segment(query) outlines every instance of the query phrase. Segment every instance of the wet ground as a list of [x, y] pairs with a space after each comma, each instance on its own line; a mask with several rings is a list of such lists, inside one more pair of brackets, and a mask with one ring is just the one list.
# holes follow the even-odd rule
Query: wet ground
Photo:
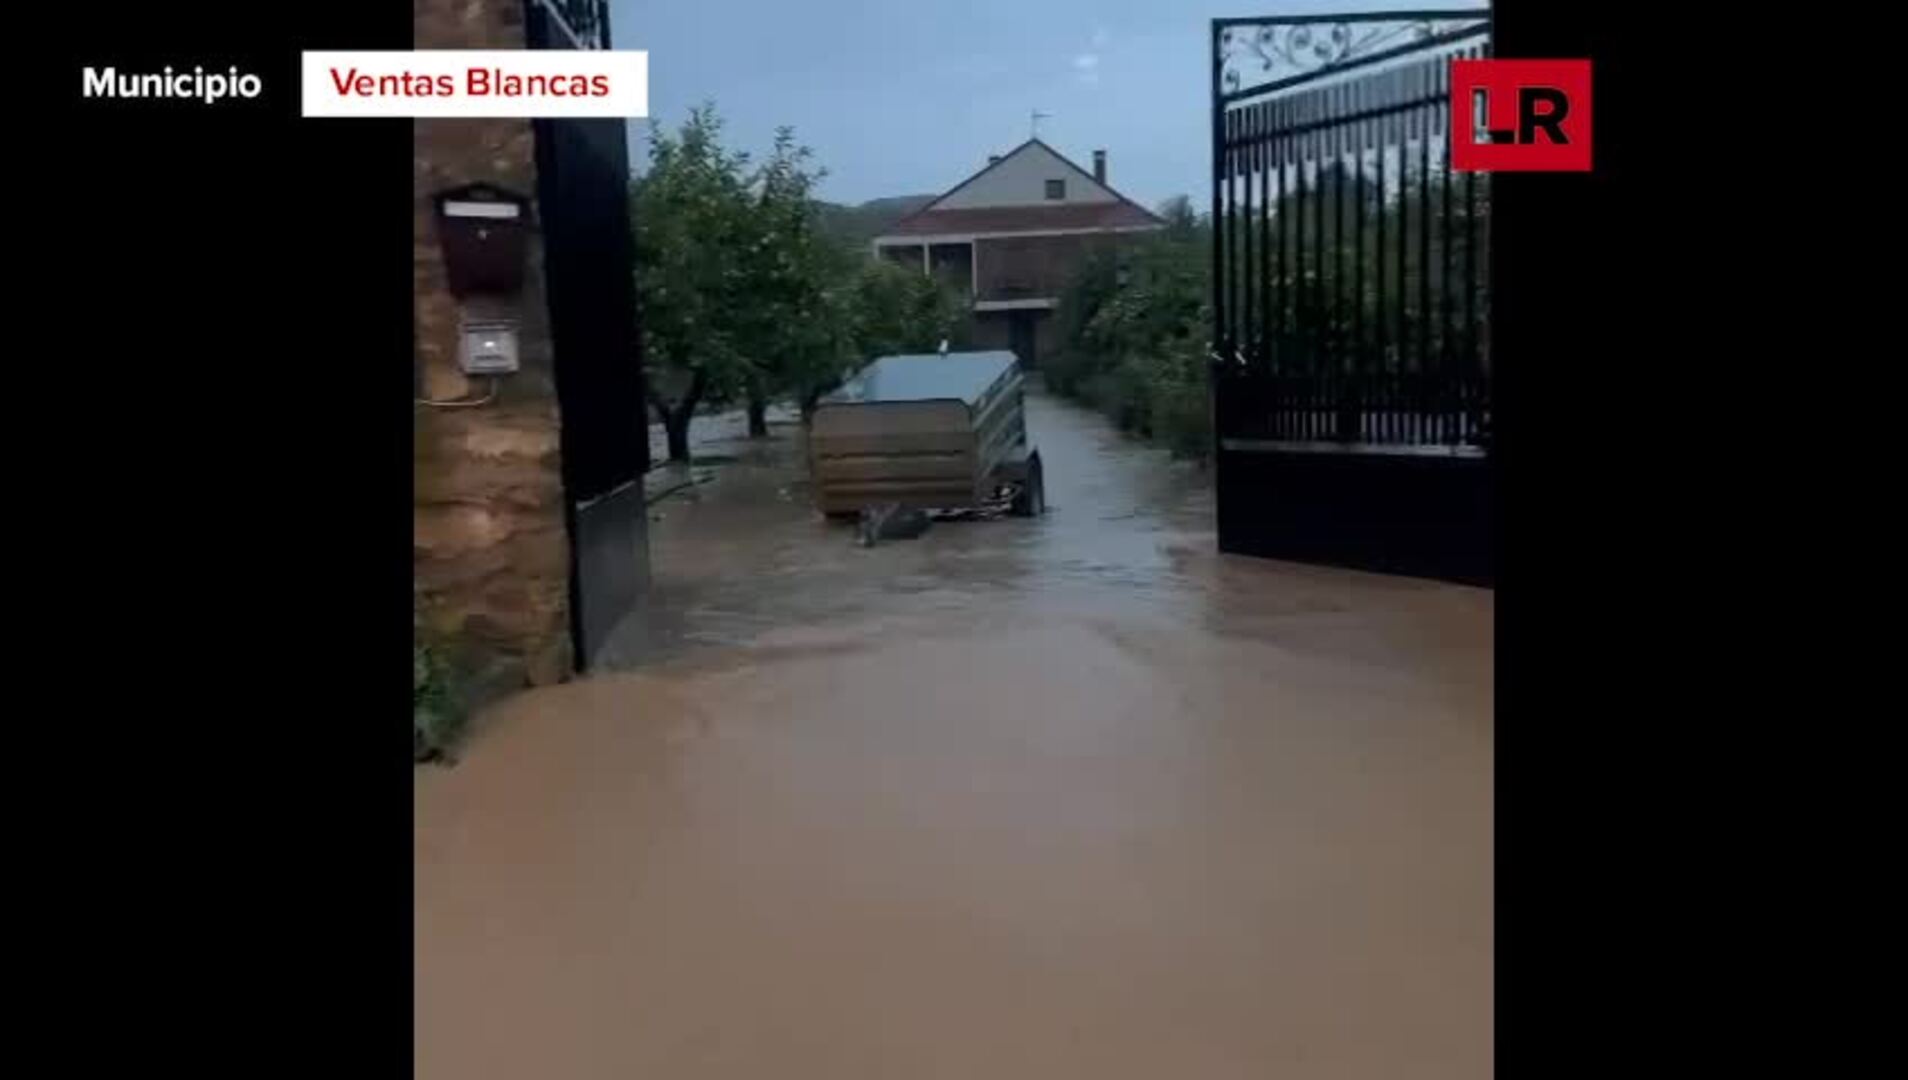
[[1093, 414], [1035, 395], [1028, 423], [1045, 459], [1050, 513], [1041, 519], [936, 524], [923, 538], [865, 549], [808, 511], [793, 426], [765, 442], [710, 441], [702, 452], [738, 459], [652, 507], [653, 604], [619, 631], [610, 659], [629, 671], [524, 695], [488, 713], [456, 768], [420, 770], [416, 798], [416, 1058], [419, 1077], [999, 1077], [1479, 1078], [1491, 1074], [1491, 593], [1456, 586], [1216, 555], [1206, 476], [1114, 433]]

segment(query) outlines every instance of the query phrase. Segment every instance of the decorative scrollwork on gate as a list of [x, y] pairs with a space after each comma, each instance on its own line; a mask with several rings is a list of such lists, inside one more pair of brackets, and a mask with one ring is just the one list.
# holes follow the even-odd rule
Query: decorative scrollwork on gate
[[565, 41], [555, 46], [582, 49], [607, 49], [612, 46], [608, 38], [608, 5], [606, 0], [537, 0], [564, 33]]
[[1484, 30], [1487, 21], [1476, 17], [1415, 18], [1378, 21], [1282, 22], [1276, 20], [1228, 25], [1220, 31], [1217, 42], [1222, 92], [1231, 95], [1313, 76], [1442, 40], [1451, 40]]

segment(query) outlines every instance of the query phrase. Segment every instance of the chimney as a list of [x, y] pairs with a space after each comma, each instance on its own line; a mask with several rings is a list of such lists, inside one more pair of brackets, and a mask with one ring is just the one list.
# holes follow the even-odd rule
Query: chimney
[[1106, 150], [1097, 148], [1093, 153], [1093, 173], [1095, 180], [1104, 185], [1107, 179], [1106, 160]]

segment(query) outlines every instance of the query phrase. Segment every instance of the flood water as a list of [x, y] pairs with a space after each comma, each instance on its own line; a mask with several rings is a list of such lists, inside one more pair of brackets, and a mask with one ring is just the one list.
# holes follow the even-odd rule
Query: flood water
[[701, 448], [738, 459], [651, 509], [652, 603], [619, 631], [607, 659], [622, 671], [522, 695], [486, 713], [456, 766], [416, 774], [416, 1065], [420, 1078], [1081, 1077], [1479, 1078], [1491, 1074], [1491, 593], [1459, 586], [1216, 555], [1208, 477], [1117, 434], [1095, 415], [1037, 394], [1029, 399], [1029, 429], [1045, 460], [1050, 511], [1043, 519], [938, 523], [923, 536], [866, 549], [807, 509], [796, 429]]

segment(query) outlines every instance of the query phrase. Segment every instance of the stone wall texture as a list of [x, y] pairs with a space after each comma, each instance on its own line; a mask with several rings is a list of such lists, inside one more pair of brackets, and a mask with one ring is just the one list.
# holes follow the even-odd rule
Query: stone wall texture
[[[428, 401], [490, 400], [470, 407], [414, 407], [414, 573], [420, 611], [433, 632], [454, 643], [457, 660], [483, 692], [559, 680], [571, 671], [568, 609], [568, 547], [565, 532], [553, 363], [543, 286], [541, 241], [532, 231], [525, 289], [513, 299], [458, 300], [449, 293], [431, 197], [446, 188], [481, 180], [533, 198], [536, 191], [534, 140], [529, 120], [414, 120], [414, 271], [417, 380], [420, 396]], [[415, 48], [523, 48], [522, 0], [415, 0]], [[457, 367], [459, 328], [463, 318], [499, 315], [518, 319], [522, 372], [494, 380], [467, 380]]]

